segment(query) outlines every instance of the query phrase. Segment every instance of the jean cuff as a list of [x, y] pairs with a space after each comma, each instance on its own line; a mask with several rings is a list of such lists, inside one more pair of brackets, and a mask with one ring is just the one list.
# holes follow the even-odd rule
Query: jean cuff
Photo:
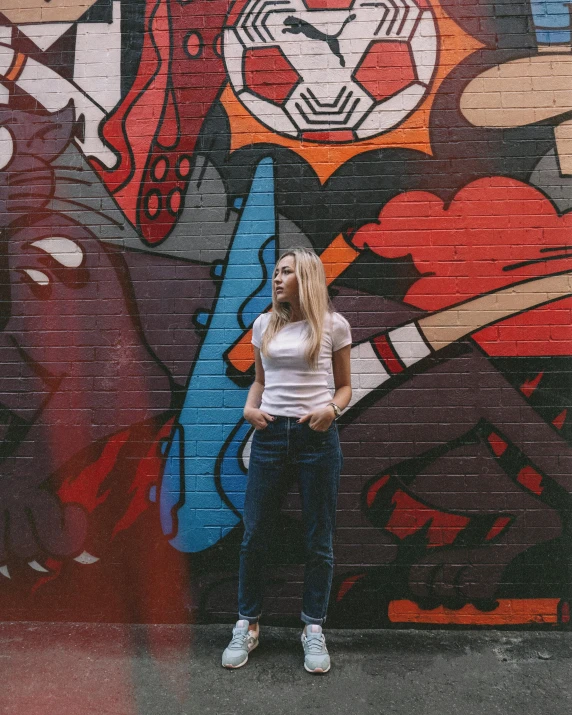
[[326, 621], [326, 617], [322, 618], [313, 618], [309, 616], [307, 616], [303, 611], [301, 614], [301, 621], [308, 625], [313, 624], [318, 625], [322, 626]]
[[247, 616], [245, 616], [239, 613], [238, 615], [238, 619], [241, 620], [245, 620], [249, 622], [249, 624], [254, 624], [259, 622], [260, 615], [255, 617]]

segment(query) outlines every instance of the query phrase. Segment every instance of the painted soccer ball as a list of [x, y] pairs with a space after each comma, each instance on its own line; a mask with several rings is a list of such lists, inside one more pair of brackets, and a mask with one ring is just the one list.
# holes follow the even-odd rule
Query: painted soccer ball
[[230, 82], [241, 103], [264, 125], [282, 135], [316, 141], [341, 142], [361, 140], [391, 131], [401, 123], [420, 105], [430, 88], [437, 63], [438, 46], [437, 27], [430, 0], [236, 0], [229, 13], [223, 33], [223, 55]]

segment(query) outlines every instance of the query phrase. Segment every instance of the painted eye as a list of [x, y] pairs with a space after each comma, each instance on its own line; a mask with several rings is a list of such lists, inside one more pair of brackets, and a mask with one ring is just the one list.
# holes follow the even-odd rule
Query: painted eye
[[0, 170], [4, 169], [10, 162], [14, 154], [14, 141], [11, 132], [3, 125], [0, 129]]
[[75, 242], [70, 239], [63, 237], [54, 236], [54, 237], [45, 238], [34, 242], [31, 245], [43, 251], [48, 254], [61, 265], [67, 268], [78, 268], [82, 265], [84, 257], [84, 253], [81, 247]]
[[34, 269], [23, 269], [23, 273], [27, 274], [31, 280], [41, 286], [48, 286], [50, 283], [50, 279], [48, 275], [41, 271]]
[[41, 270], [30, 268], [22, 268], [18, 270], [22, 277], [22, 282], [26, 284], [36, 298], [43, 301], [51, 299], [53, 285], [52, 278], [49, 274]]

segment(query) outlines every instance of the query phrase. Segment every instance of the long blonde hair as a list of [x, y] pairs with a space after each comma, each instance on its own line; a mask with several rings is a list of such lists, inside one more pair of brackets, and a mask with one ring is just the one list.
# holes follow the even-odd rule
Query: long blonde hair
[[[310, 367], [315, 370], [318, 366], [318, 362], [324, 330], [324, 325], [327, 313], [331, 316], [333, 311], [328, 292], [325, 271], [321, 260], [314, 251], [305, 247], [298, 247], [287, 251], [281, 255], [275, 266], [274, 271], [282, 259], [288, 256], [294, 256], [294, 271], [298, 282], [300, 310], [303, 319], [307, 321], [307, 345], [305, 357]], [[264, 333], [261, 344], [261, 351], [263, 355], [268, 356], [268, 344], [287, 323], [291, 322], [292, 308], [290, 304], [284, 304], [277, 301], [274, 284], [272, 280], [272, 311], [267, 328]]]

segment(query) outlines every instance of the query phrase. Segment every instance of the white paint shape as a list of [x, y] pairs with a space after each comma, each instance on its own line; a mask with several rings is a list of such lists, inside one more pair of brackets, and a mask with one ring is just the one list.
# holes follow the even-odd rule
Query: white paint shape
[[[12, 27], [4, 26], [0, 26], [0, 65], [4, 65], [4, 57], [8, 54], [7, 51], [9, 48], [5, 47], [11, 44], [12, 38]], [[0, 83], [0, 104], [9, 104], [10, 93], [8, 88]], [[13, 57], [13, 50], [12, 55]]]
[[34, 570], [39, 572], [42, 573], [49, 573], [48, 569], [45, 568], [36, 561], [35, 560], [28, 563], [28, 566]]
[[253, 430], [243, 448], [242, 455], [242, 463], [245, 470], [248, 471], [252, 442], [252, 438], [254, 434]]
[[417, 82], [402, 90], [387, 100], [377, 105], [362, 123], [356, 132], [358, 139], [363, 139], [369, 136], [389, 130], [401, 122], [422, 100], [426, 92], [427, 87]]
[[99, 561], [99, 558], [92, 555], [85, 551], [83, 553], [73, 559], [77, 562], [86, 565], [90, 565], [95, 563]]
[[14, 50], [7, 44], [0, 44], [0, 75], [6, 75], [9, 71], [14, 59]]
[[62, 265], [69, 268], [79, 268], [83, 262], [84, 254], [82, 249], [76, 242], [64, 237], [50, 237], [33, 242], [31, 245], [49, 254], [58, 262]]
[[12, 135], [8, 128], [2, 126], [0, 129], [0, 170], [4, 169], [10, 162], [14, 154], [14, 143]]
[[389, 332], [389, 338], [398, 356], [406, 367], [410, 367], [422, 359], [430, 355], [431, 351], [424, 341], [417, 326], [412, 322]]
[[7, 566], [4, 566], [0, 567], [0, 573], [5, 577], [9, 579], [11, 579], [11, 577]]
[[379, 359], [371, 343], [367, 341], [354, 346], [351, 350], [351, 374], [352, 398], [346, 410], [356, 404], [374, 389], [378, 387], [389, 379], [390, 376]]
[[74, 74], [74, 82], [99, 104], [104, 109], [109, 113], [117, 104], [121, 98], [121, 3], [117, 0], [113, 1], [113, 19], [111, 24], [105, 23], [77, 23]]
[[240, 100], [247, 108], [251, 113], [266, 125], [271, 127], [281, 133], [297, 135], [297, 129], [288, 117], [282, 108], [269, 102], [246, 91], [243, 91], [238, 95]]
[[34, 269], [23, 269], [26, 274], [34, 281], [40, 285], [45, 286], [49, 285], [50, 281], [49, 277], [41, 271]]
[[[63, 109], [72, 99], [75, 107], [76, 119], [84, 119], [84, 139], [75, 138], [75, 142], [86, 157], [94, 157], [103, 163], [107, 168], [112, 169], [118, 162], [118, 158], [111, 149], [106, 146], [99, 136], [99, 128], [101, 123], [106, 117], [105, 111], [75, 85], [52, 70], [32, 58], [28, 58], [16, 85], [34, 98], [48, 111], [53, 112]], [[3, 53], [4, 46], [0, 45], [0, 75], [2, 71], [2, 67], [6, 60]], [[13, 49], [5, 48], [11, 52], [13, 57]]]
[[73, 23], [57, 23], [47, 23], [26, 25], [26, 24], [18, 26], [18, 29], [32, 41], [40, 50], [45, 51], [49, 49], [59, 38], [73, 26]]
[[411, 40], [411, 46], [415, 61], [417, 74], [420, 81], [427, 85], [431, 82], [437, 61], [437, 37], [435, 25], [431, 12], [425, 12], [422, 17]]

